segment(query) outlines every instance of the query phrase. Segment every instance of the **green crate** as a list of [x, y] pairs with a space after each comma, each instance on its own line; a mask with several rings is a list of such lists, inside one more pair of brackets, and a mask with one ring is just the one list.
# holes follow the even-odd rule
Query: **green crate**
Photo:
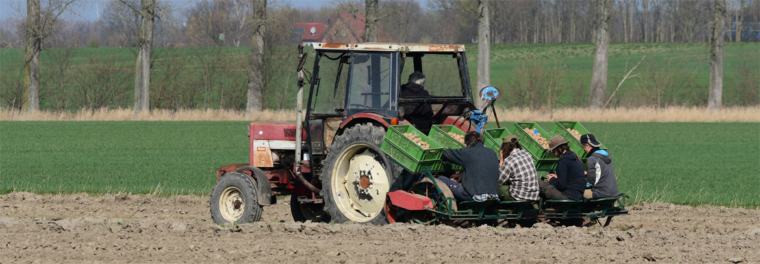
[[[384, 140], [391, 142], [400, 149], [404, 151], [414, 159], [421, 161], [428, 161], [439, 160], [442, 154], [443, 148], [441, 145], [410, 125], [397, 125], [389, 127]], [[430, 145], [430, 149], [423, 149], [408, 138], [402, 134], [405, 133], [412, 133]]]
[[443, 165], [440, 160], [426, 161], [420, 161], [414, 158], [408, 154], [404, 150], [397, 146], [393, 143], [387, 140], [384, 140], [381, 146], [381, 150], [389, 156], [389, 158], [406, 169], [410, 171], [415, 173], [424, 172], [426, 167], [431, 171], [441, 171]]
[[452, 149], [460, 149], [466, 146], [446, 133], [450, 132], [464, 136], [465, 132], [456, 127], [452, 125], [434, 125], [430, 131], [429, 137], [437, 142], [445, 148]]
[[537, 130], [542, 136], [548, 140], [554, 135], [547, 132], [537, 124], [532, 122], [515, 122], [512, 128], [512, 131], [517, 137], [522, 147], [529, 152], [539, 159], [543, 159], [554, 160], [558, 158], [553, 155], [548, 149], [543, 148], [534, 138], [522, 129], [528, 128], [532, 130]]
[[582, 159], [587, 159], [586, 154], [579, 140], [557, 122], [554, 125], [552, 129], [552, 133], [556, 135], [562, 136], [568, 143], [570, 150], [581, 156]]
[[[582, 126], [580, 122], [572, 121], [556, 121], [552, 129], [553, 134], [562, 136], [568, 143], [570, 149], [580, 156], [585, 161], [588, 157], [583, 148], [578, 138], [575, 138], [567, 129], [573, 129], [577, 131], [582, 135], [590, 133], [586, 128]], [[603, 144], [600, 145], [600, 149], [607, 149]]]
[[489, 129], [485, 130], [484, 134], [485, 147], [489, 148], [495, 151], [497, 155], [497, 157], [500, 156], [500, 151], [503, 137], [510, 134], [509, 130], [505, 128], [496, 128], [494, 129]]
[[[577, 131], [582, 135], [586, 134], [590, 134], [590, 130], [589, 132], [580, 122], [574, 121], [557, 121], [555, 125], [559, 125], [565, 129], [565, 130], [569, 129], [573, 129]], [[607, 149], [605, 145], [601, 143], [600, 148], [601, 149]]]
[[[552, 171], [556, 170], [558, 159], [559, 158], [549, 159], [541, 159], [537, 158], [534, 154], [530, 153], [533, 160], [535, 166], [538, 171]], [[553, 154], [549, 153], [551, 154], [553, 158]]]

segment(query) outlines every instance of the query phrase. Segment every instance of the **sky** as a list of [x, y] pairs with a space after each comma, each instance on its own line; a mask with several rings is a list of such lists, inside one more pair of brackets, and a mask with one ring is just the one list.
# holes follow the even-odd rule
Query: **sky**
[[[108, 0], [78, 0], [81, 1], [76, 9], [77, 13], [76, 17], [71, 17], [68, 19], [79, 20], [93, 21], [98, 18], [98, 14], [102, 13], [104, 7]], [[16, 18], [20, 16], [14, 7], [20, 6], [25, 9], [26, 0], [0, 0], [0, 20], [4, 20], [8, 18]], [[296, 8], [303, 7], [319, 8], [320, 7], [332, 4], [335, 0], [269, 0], [269, 3], [278, 2], [289, 2], [291, 6]], [[197, 1], [198, 0], [167, 0], [183, 5], [188, 6]], [[417, 0], [425, 6], [428, 0]]]
[[[76, 11], [79, 13], [76, 18], [78, 20], [82, 20], [93, 21], [97, 19], [99, 13], [101, 13], [108, 0], [80, 0], [81, 2]], [[18, 5], [25, 9], [26, 0], [0, 0], [0, 20], [17, 17], [19, 13], [15, 10]], [[332, 3], [332, 0], [286, 0], [294, 7], [310, 7], [317, 8]], [[168, 0], [184, 5], [190, 5], [197, 0]], [[270, 3], [274, 1], [270, 0]]]

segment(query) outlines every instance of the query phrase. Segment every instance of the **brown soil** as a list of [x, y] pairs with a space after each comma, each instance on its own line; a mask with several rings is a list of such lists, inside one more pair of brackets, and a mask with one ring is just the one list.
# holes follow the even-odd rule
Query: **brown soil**
[[349, 224], [294, 223], [291, 218], [287, 199], [265, 209], [262, 221], [254, 224], [224, 227], [212, 224], [209, 212], [208, 197], [182, 196], [159, 198], [147, 195], [114, 195], [93, 197], [86, 194], [64, 195], [39, 195], [28, 193], [13, 193], [0, 196], [0, 261], [5, 262], [180, 262], [203, 263], [211, 262], [300, 263], [387, 263], [391, 262], [440, 263], [492, 263], [515, 262], [538, 263], [601, 262], [645, 262], [649, 261], [687, 263], [701, 262], [718, 263], [760, 263], [760, 211], [737, 208], [682, 206], [660, 203], [629, 207], [632, 215], [616, 218], [610, 227], [553, 227], [546, 224], [538, 224], [531, 228], [496, 228], [490, 227], [460, 228], [403, 224], [376, 226]]

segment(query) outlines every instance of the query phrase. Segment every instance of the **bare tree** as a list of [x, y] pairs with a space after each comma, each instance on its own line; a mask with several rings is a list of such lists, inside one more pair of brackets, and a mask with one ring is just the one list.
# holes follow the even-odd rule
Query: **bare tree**
[[[480, 89], [489, 85], [490, 83], [490, 42], [491, 38], [489, 35], [490, 31], [489, 2], [488, 0], [478, 0], [478, 59], [477, 82], [476, 89]], [[477, 108], [482, 109], [485, 105], [487, 103], [478, 97], [476, 104]]]
[[25, 88], [23, 105], [23, 109], [29, 112], [33, 113], [39, 110], [39, 58], [41, 50], [42, 35], [40, 21], [40, 0], [27, 0], [26, 40], [24, 65], [25, 71], [24, 80]]
[[709, 88], [708, 108], [712, 110], [717, 110], [722, 107], [723, 65], [723, 52], [725, 27], [726, 5], [726, 0], [713, 0], [714, 8], [714, 18], [712, 35], [710, 39], [711, 43]]
[[263, 75], [265, 70], [264, 67], [264, 36], [266, 32], [266, 10], [267, 0], [253, 0], [253, 15], [251, 43], [251, 67], [249, 71], [248, 90], [248, 98], [246, 110], [249, 114], [255, 111], [261, 111], [263, 107], [262, 93], [264, 86], [264, 82]]
[[[119, 0], [112, 0], [106, 4], [100, 19], [100, 41], [105, 45], [113, 47], [131, 47], [137, 45], [140, 28], [140, 17], [138, 13], [133, 12], [131, 8], [124, 4]], [[139, 6], [139, 0], [127, 0], [131, 6]]]
[[365, 29], [364, 42], [377, 42], [378, 40], [378, 0], [365, 0], [365, 19], [366, 17], [365, 25]]
[[154, 22], [156, 15], [155, 9], [156, 7], [156, 0], [141, 0], [140, 10], [125, 0], [118, 0], [129, 7], [137, 14], [141, 17], [140, 30], [138, 41], [138, 51], [135, 72], [135, 93], [134, 110], [135, 114], [150, 110], [150, 98], [149, 93], [151, 70], [151, 56], [153, 41]]
[[596, 0], [597, 11], [597, 15], [595, 47], [595, 52], [592, 76], [590, 87], [590, 93], [589, 106], [592, 108], [599, 108], [603, 107], [607, 85], [607, 78], [610, 34], [609, 29], [609, 24], [611, 5], [610, 0]]
[[383, 29], [390, 34], [393, 40], [397, 42], [419, 42], [419, 35], [424, 32], [430, 27], [429, 23], [425, 23], [424, 18], [425, 13], [418, 2], [414, 0], [396, 0], [392, 1], [384, 1], [383, 4], [386, 10], [398, 10], [398, 12], [394, 12], [388, 19], [383, 22]]
[[87, 109], [94, 110], [106, 107], [119, 105], [119, 101], [123, 102], [129, 89], [128, 82], [130, 71], [119, 65], [119, 61], [116, 55], [102, 55], [95, 53], [87, 55], [87, 64], [75, 70], [74, 84], [75, 88], [74, 93], [73, 100], [82, 106]]
[[737, 27], [736, 34], [736, 38], [735, 38], [737, 42], [741, 42], [742, 33], [742, 29], [744, 17], [742, 14], [742, 12], [744, 8], [744, 0], [738, 0], [738, 8], [736, 11], [736, 21]]
[[33, 113], [39, 110], [39, 87], [40, 69], [39, 65], [40, 54], [42, 50], [42, 43], [46, 37], [52, 33], [56, 23], [61, 15], [75, 0], [47, 0], [44, 11], [41, 8], [40, 0], [27, 0], [27, 13], [25, 29], [25, 35], [26, 42], [25, 46], [24, 73], [24, 84], [25, 88], [23, 104], [23, 110]]
[[634, 9], [635, 0], [629, 0], [628, 3], [627, 16], [628, 14], [627, 20], [628, 18], [628, 31], [625, 33], [629, 35], [626, 42], [631, 41], [629, 42], [634, 42], [633, 38], [634, 26], [634, 22], [633, 24], [634, 18], [634, 13], [633, 9]]

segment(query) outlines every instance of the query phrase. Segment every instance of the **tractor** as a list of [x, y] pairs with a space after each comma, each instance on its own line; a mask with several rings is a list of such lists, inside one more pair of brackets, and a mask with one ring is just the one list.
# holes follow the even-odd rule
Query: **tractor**
[[[277, 122], [251, 122], [248, 127], [250, 154], [248, 163], [226, 165], [216, 169], [217, 181], [211, 193], [210, 210], [215, 223], [246, 223], [260, 220], [264, 207], [277, 202], [276, 196], [290, 195], [290, 208], [295, 221], [384, 224], [389, 221], [385, 207], [388, 192], [410, 188], [416, 178], [381, 151], [381, 144], [390, 125], [411, 125], [426, 134], [434, 124], [454, 125], [465, 132], [482, 128], [482, 113], [474, 105], [464, 45], [395, 44], [391, 43], [312, 43], [314, 58], [312, 71], [305, 68], [308, 53], [304, 53], [304, 45], [299, 45], [298, 65], [296, 71], [298, 75], [297, 114], [295, 123]], [[402, 96], [402, 87], [414, 72], [425, 74], [424, 88], [430, 96], [412, 97]], [[306, 84], [310, 87], [304, 110], [302, 103]], [[433, 114], [419, 115], [421, 109], [427, 109]]]

